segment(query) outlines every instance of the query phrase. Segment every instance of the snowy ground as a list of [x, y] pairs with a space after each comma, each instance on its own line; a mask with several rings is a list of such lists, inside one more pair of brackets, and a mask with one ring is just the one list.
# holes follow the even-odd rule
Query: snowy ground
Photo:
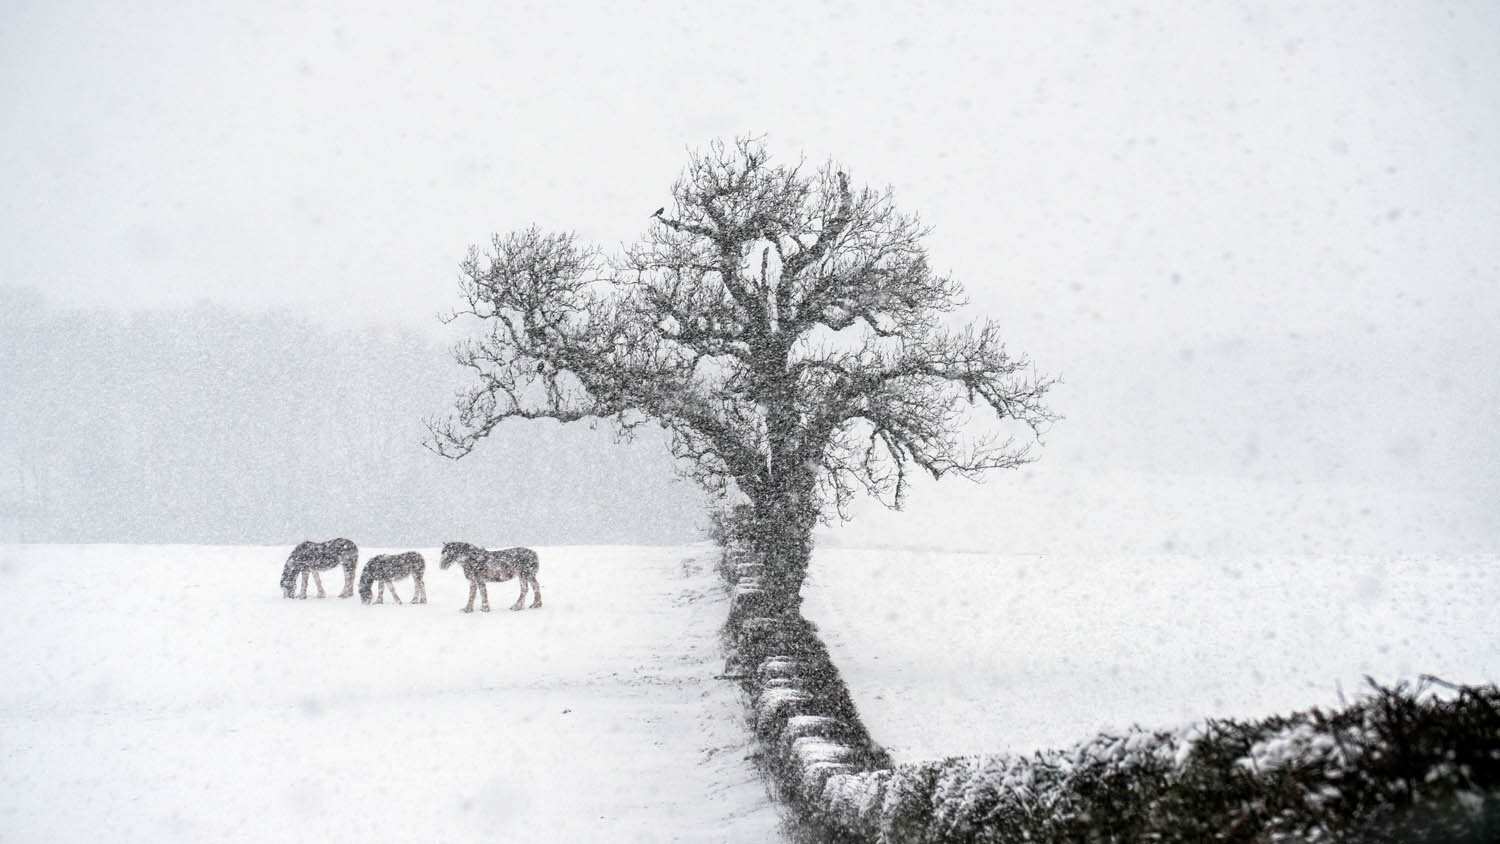
[[[777, 839], [779, 818], [750, 762], [742, 699], [733, 684], [712, 679], [723, 667], [716, 634], [726, 611], [704, 548], [542, 548], [545, 609], [510, 613], [511, 587], [492, 589], [495, 613], [462, 615], [467, 588], [458, 572], [430, 571], [428, 606], [360, 606], [356, 599], [284, 600], [275, 585], [287, 548], [200, 548], [169, 546], [0, 546], [0, 840], [9, 841], [382, 841], [431, 840], [769, 841]], [[1066, 746], [1112, 726], [1176, 727], [1214, 716], [1256, 717], [1337, 702], [1360, 691], [1367, 674], [1386, 684], [1428, 673], [1465, 684], [1500, 680], [1500, 556], [986, 554], [890, 548], [823, 547], [816, 551], [804, 609], [822, 632], [871, 732], [899, 761]]]
[[[545, 609], [512, 613], [510, 584], [491, 590], [495, 613], [461, 614], [468, 587], [459, 572], [438, 570], [430, 548], [426, 606], [360, 606], [358, 599], [284, 600], [276, 584], [288, 548], [205, 548], [174, 546], [0, 546], [0, 819], [0, 841], [321, 841], [776, 841], [779, 816], [749, 760], [741, 696], [734, 684], [712, 678], [723, 669], [717, 634], [726, 610], [703, 548], [541, 548]], [[343, 579], [324, 578], [332, 597]], [[409, 581], [397, 587], [403, 600], [412, 597]]]
[[901, 762], [983, 752], [1021, 752], [1067, 746], [1111, 727], [1173, 728], [1215, 717], [1254, 718], [1316, 706], [1331, 707], [1365, 689], [1365, 674], [1386, 685], [1431, 673], [1453, 683], [1500, 682], [1500, 556], [1122, 555], [1009, 555], [844, 547], [815, 551], [803, 612], [817, 624], [870, 732]]

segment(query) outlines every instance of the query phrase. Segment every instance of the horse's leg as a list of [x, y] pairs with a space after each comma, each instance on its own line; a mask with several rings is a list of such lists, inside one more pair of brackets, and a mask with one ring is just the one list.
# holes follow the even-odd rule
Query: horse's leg
[[326, 593], [323, 585], [321, 582], [320, 572], [314, 570], [312, 574], [317, 587], [319, 598], [326, 598]]
[[510, 609], [513, 610], [520, 610], [524, 608], [524, 601], [527, 590], [527, 577], [524, 575], [519, 575], [517, 579], [519, 583], [520, 591], [517, 599]]
[[297, 596], [301, 599], [305, 599], [307, 596], [307, 590], [309, 575], [308, 569], [301, 572], [300, 594]]
[[461, 612], [472, 613], [474, 601], [478, 590], [478, 586], [476, 582], [472, 580], [470, 581], [469, 598], [468, 602]]
[[390, 593], [397, 604], [401, 604], [402, 602], [396, 592], [393, 579], [387, 582]]
[[487, 585], [484, 580], [477, 581], [482, 600], [481, 611], [486, 612], [490, 612], [490, 607], [487, 592]]
[[415, 594], [412, 601], [413, 604], [423, 604], [427, 603], [424, 580], [421, 574], [414, 574], [415, 586]]
[[378, 588], [377, 597], [374, 603], [382, 605], [386, 587], [386, 581], [382, 579], [378, 581]]
[[354, 593], [355, 573], [353, 569], [346, 569], [345, 585], [343, 590], [338, 597], [343, 598], [351, 597]]
[[534, 602], [531, 604], [532, 608], [540, 608], [542, 605], [542, 599], [539, 582], [534, 574], [529, 577], [534, 593]]

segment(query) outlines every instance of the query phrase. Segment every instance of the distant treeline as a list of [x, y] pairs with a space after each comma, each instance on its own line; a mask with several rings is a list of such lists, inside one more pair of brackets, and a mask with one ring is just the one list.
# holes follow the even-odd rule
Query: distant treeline
[[535, 422], [500, 431], [473, 456], [453, 463], [423, 449], [424, 418], [447, 411], [459, 373], [442, 341], [413, 332], [367, 327], [330, 328], [327, 322], [283, 311], [243, 314], [205, 305], [188, 309], [131, 313], [58, 308], [30, 288], [0, 289], [0, 542], [283, 543], [346, 534], [364, 546], [437, 544], [455, 538], [484, 544], [663, 543], [696, 540], [702, 499], [691, 485], [674, 481], [663, 444], [649, 433], [633, 444], [616, 444], [608, 428]]

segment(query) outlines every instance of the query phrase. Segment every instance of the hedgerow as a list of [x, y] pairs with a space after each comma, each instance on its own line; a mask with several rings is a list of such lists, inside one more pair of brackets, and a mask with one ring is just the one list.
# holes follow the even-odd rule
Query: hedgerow
[[1500, 689], [1494, 686], [1453, 686], [1431, 677], [1386, 688], [1371, 681], [1368, 693], [1337, 710], [1316, 709], [1253, 721], [1213, 720], [1179, 730], [1101, 734], [1071, 747], [1024, 755], [975, 755], [895, 765], [870, 737], [813, 624], [798, 616], [760, 616], [755, 564], [742, 561], [729, 567], [735, 591], [726, 632], [737, 669], [748, 691], [763, 763], [784, 798], [819, 840], [895, 844], [966, 842], [1370, 842], [1380, 844], [1500, 842]]

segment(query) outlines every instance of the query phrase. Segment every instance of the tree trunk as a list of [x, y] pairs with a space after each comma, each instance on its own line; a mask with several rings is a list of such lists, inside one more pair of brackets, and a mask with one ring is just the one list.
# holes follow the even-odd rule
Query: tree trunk
[[800, 591], [806, 576], [812, 548], [812, 531], [818, 519], [811, 484], [798, 484], [790, 489], [774, 489], [754, 500], [755, 520], [753, 535], [754, 549], [763, 567], [762, 584], [770, 612], [774, 614], [794, 614], [800, 610], [801, 596]]

